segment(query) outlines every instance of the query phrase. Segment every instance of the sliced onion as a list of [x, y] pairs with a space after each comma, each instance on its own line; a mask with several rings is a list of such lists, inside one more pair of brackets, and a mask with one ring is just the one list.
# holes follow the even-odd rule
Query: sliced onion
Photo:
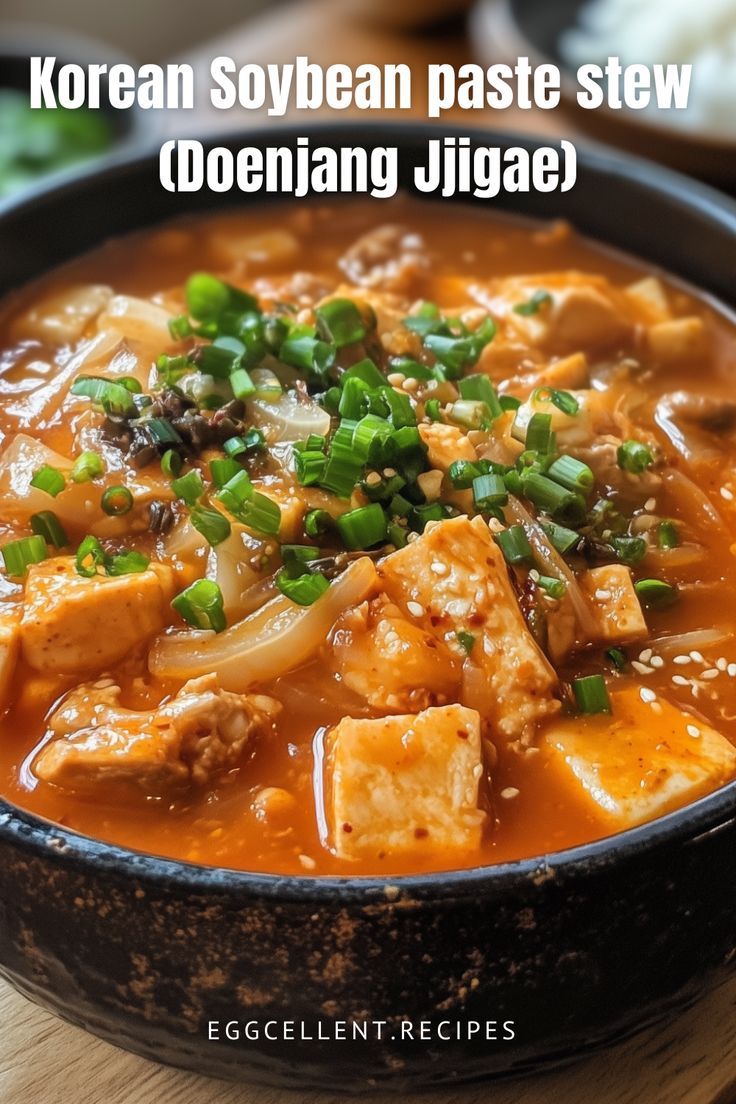
[[304, 400], [293, 390], [281, 394], [277, 400], [256, 399], [248, 403], [248, 409], [254, 424], [267, 431], [270, 443], [305, 440], [311, 433], [323, 436], [329, 433], [331, 423], [330, 414], [316, 403], [308, 399]]
[[523, 526], [536, 557], [539, 568], [544, 573], [565, 582], [567, 589], [566, 593], [574, 610], [578, 625], [586, 640], [595, 639], [599, 634], [599, 628], [585, 596], [577, 581], [575, 575], [549, 541], [542, 528], [516, 497], [509, 495], [508, 511], [514, 521]]
[[709, 647], [720, 646], [733, 638], [733, 631], [724, 627], [714, 628], [692, 630], [685, 632], [661, 637], [652, 642], [658, 652], [670, 652], [678, 654], [687, 654], [693, 650], [701, 650]]
[[688, 477], [678, 470], [670, 467], [662, 475], [663, 482], [672, 494], [673, 498], [683, 507], [683, 513], [696, 518], [696, 523], [701, 522], [703, 526], [711, 531], [718, 530], [723, 535], [727, 530], [724, 520], [710, 499], [702, 489]]
[[257, 612], [219, 634], [195, 631], [164, 634], [155, 641], [149, 656], [149, 668], [154, 675], [161, 678], [188, 679], [215, 672], [223, 689], [242, 693], [257, 683], [264, 683], [280, 676], [307, 661], [324, 643], [340, 612], [362, 602], [378, 584], [376, 570], [370, 558], [364, 557], [354, 562], [311, 607], [300, 607], [284, 596], [276, 597]]

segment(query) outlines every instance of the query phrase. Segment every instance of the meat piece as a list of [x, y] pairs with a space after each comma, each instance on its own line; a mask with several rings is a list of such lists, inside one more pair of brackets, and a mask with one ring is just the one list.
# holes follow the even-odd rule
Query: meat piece
[[443, 704], [457, 695], [461, 678], [461, 665], [457, 648], [454, 654], [434, 636], [403, 617], [397, 607], [378, 600], [347, 612], [338, 622], [333, 637], [333, 645], [336, 670], [347, 687], [366, 699], [371, 706], [382, 711], [418, 711], [432, 705]]
[[420, 855], [467, 851], [479, 847], [485, 814], [478, 806], [479, 782], [482, 774], [480, 720], [477, 712], [455, 704], [431, 709], [415, 715], [401, 715], [378, 719], [354, 719], [346, 716], [328, 735], [326, 743], [326, 811], [332, 846], [339, 857], [351, 859], [411, 854]]
[[581, 579], [581, 585], [589, 597], [591, 607], [599, 624], [601, 639], [608, 643], [624, 643], [647, 637], [647, 625], [634, 586], [630, 569], [622, 564], [611, 564], [589, 570]]
[[119, 576], [82, 577], [76, 571], [74, 558], [62, 556], [29, 567], [21, 627], [22, 652], [25, 659], [34, 669], [68, 674], [100, 670], [120, 661], [138, 646], [163, 629], [170, 618], [169, 603], [175, 588], [173, 571], [164, 565], [152, 564], [144, 572]]
[[460, 632], [469, 634], [476, 640], [464, 665], [462, 700], [490, 720], [497, 731], [506, 741], [531, 739], [536, 721], [559, 710], [559, 702], [552, 697], [557, 678], [527, 629], [510, 582], [506, 564], [483, 519], [462, 517], [429, 524], [421, 537], [381, 561], [378, 572], [386, 593], [410, 620], [452, 648]]
[[55, 738], [42, 750], [33, 767], [40, 780], [80, 792], [94, 792], [101, 784], [126, 783], [154, 794], [189, 785], [202, 786], [209, 784], [220, 772], [237, 766], [256, 734], [269, 728], [279, 707], [274, 700], [263, 696], [234, 694], [221, 690], [214, 674], [189, 681], [173, 699], [151, 712], [132, 711], [119, 706], [120, 688], [110, 681], [84, 685], [74, 691], [51, 717], [48, 727]]
[[690, 802], [724, 783], [736, 774], [736, 749], [722, 736], [700, 720], [658, 696], [652, 700], [643, 700], [638, 686], [611, 694], [612, 715], [584, 716], [559, 718], [548, 729], [544, 740], [550, 761], [549, 766], [578, 798], [583, 797], [613, 830], [621, 830], [654, 818]]
[[378, 287], [391, 292], [408, 293], [417, 277], [425, 274], [429, 262], [424, 242], [418, 234], [399, 225], [385, 224], [360, 237], [347, 251], [340, 260], [340, 266], [352, 283], [367, 287]]

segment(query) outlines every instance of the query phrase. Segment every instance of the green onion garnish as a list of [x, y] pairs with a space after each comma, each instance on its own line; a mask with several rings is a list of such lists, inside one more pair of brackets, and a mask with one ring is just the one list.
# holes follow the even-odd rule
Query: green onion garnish
[[477, 510], [482, 511], [508, 504], [508, 492], [502, 476], [494, 474], [482, 474], [473, 479], [472, 486], [474, 505]]
[[461, 400], [452, 403], [447, 413], [449, 420], [453, 423], [467, 429], [484, 429], [489, 427], [491, 419], [490, 411], [486, 403], [475, 400]]
[[47, 544], [51, 544], [58, 548], [64, 547], [69, 543], [67, 535], [57, 516], [51, 511], [44, 511], [31, 515], [30, 523], [33, 533], [44, 538]]
[[254, 491], [252, 497], [243, 503], [236, 514], [238, 520], [258, 534], [266, 536], [278, 536], [281, 524], [281, 510], [278, 504], [263, 494]]
[[425, 402], [424, 409], [425, 416], [432, 422], [443, 422], [440, 406], [440, 401], [437, 399], [430, 399]]
[[677, 587], [659, 579], [643, 579], [635, 582], [635, 590], [640, 599], [649, 608], [663, 608], [672, 604], [677, 599]]
[[585, 502], [582, 496], [561, 486], [550, 479], [534, 471], [529, 471], [522, 475], [523, 493], [538, 509], [551, 515], [553, 519], [562, 523], [580, 524], [585, 516]]
[[79, 545], [76, 555], [76, 570], [79, 575], [90, 578], [96, 576], [99, 567], [104, 567], [106, 562], [106, 554], [98, 539], [93, 536], [87, 536]]
[[640, 474], [649, 468], [654, 462], [654, 458], [650, 449], [641, 442], [633, 440], [627, 440], [617, 449], [617, 460], [620, 468], [631, 473]]
[[645, 539], [641, 537], [631, 536], [615, 536], [610, 540], [613, 547], [619, 560], [623, 563], [629, 565], [634, 565], [638, 563], [643, 559], [647, 552], [647, 543]]
[[243, 401], [254, 395], [256, 388], [254, 383], [246, 369], [241, 367], [232, 372], [230, 376], [230, 382], [235, 398]]
[[533, 562], [533, 552], [522, 524], [515, 524], [506, 529], [494, 534], [494, 539], [500, 548], [507, 563], [511, 565], [527, 564]]
[[225, 630], [227, 624], [224, 609], [223, 595], [218, 584], [210, 580], [202, 579], [196, 581], [174, 598], [171, 604], [185, 622], [197, 629], [212, 630], [219, 633]]
[[176, 451], [169, 449], [163, 455], [161, 459], [161, 468], [164, 475], [171, 479], [177, 478], [181, 472], [182, 462], [180, 455]]
[[171, 484], [172, 490], [175, 496], [184, 500], [187, 505], [193, 507], [204, 492], [204, 486], [202, 477], [199, 471], [195, 469], [189, 472], [185, 475], [177, 478]]
[[619, 671], [623, 670], [627, 667], [629, 662], [626, 654], [621, 648], [612, 647], [605, 652], [606, 659], [609, 659], [615, 670]]
[[304, 326], [294, 326], [288, 338], [282, 344], [279, 351], [279, 358], [282, 362], [300, 370], [320, 377], [324, 376], [334, 363], [336, 355], [336, 349], [334, 345], [317, 338], [314, 327]]
[[546, 470], [546, 476], [569, 490], [586, 495], [592, 490], [594, 483], [594, 475], [589, 466], [573, 457], [565, 455], [557, 458]]
[[577, 398], [569, 392], [546, 387], [542, 387], [536, 389], [532, 394], [532, 401], [543, 402], [549, 402], [562, 412], [569, 416], [574, 416], [578, 414], [580, 409], [580, 404]]
[[527, 451], [531, 451], [544, 455], [553, 451], [554, 437], [552, 430], [552, 415], [535, 412], [530, 418], [526, 428], [525, 443]]
[[538, 289], [532, 295], [529, 300], [517, 304], [512, 307], [514, 313], [524, 317], [536, 315], [543, 306], [553, 303], [551, 294], [543, 289]]
[[330, 583], [324, 576], [317, 573], [309, 574], [303, 574], [295, 578], [285, 570], [281, 570], [276, 576], [276, 584], [279, 590], [292, 601], [301, 606], [310, 606], [329, 589]]
[[19, 578], [25, 575], [28, 566], [41, 562], [47, 558], [48, 554], [46, 538], [38, 534], [31, 537], [22, 538], [8, 543], [0, 549], [4, 564], [8, 575]]
[[481, 374], [474, 374], [461, 379], [458, 384], [459, 393], [462, 399], [480, 401], [485, 403], [488, 408], [491, 419], [497, 418], [503, 411], [495, 389], [488, 376]]
[[318, 331], [323, 339], [335, 345], [337, 349], [363, 340], [367, 332], [367, 328], [355, 303], [349, 299], [337, 298], [321, 304], [315, 311]]
[[552, 598], [557, 599], [564, 597], [567, 588], [565, 582], [559, 579], [547, 576], [540, 575], [536, 580], [536, 584]]
[[311, 545], [281, 544], [280, 552], [284, 566], [292, 576], [296, 577], [303, 574], [307, 571], [307, 564], [319, 558], [320, 554], [319, 548]]
[[79, 483], [89, 482], [105, 473], [105, 465], [103, 459], [98, 453], [91, 450], [86, 450], [81, 453], [76, 460], [70, 472], [70, 478], [72, 482]]
[[134, 502], [133, 495], [127, 487], [120, 485], [107, 488], [104, 492], [101, 499], [101, 505], [103, 512], [110, 516], [121, 516], [127, 514], [133, 508]]
[[677, 525], [672, 520], [662, 520], [658, 526], [657, 531], [657, 536], [658, 544], [661, 549], [668, 550], [678, 547], [680, 544], [680, 537]]
[[318, 539], [331, 529], [334, 523], [330, 514], [326, 511], [322, 509], [312, 509], [307, 512], [304, 519], [304, 528], [306, 535], [312, 539]]
[[231, 479], [237, 475], [241, 469], [237, 461], [228, 457], [223, 458], [216, 458], [210, 461], [210, 474], [212, 481], [219, 490]]
[[575, 548], [581, 539], [580, 534], [573, 530], [557, 524], [553, 522], [542, 523], [542, 528], [552, 545], [560, 554], [564, 556]]
[[376, 389], [386, 385], [386, 379], [373, 360], [366, 358], [357, 362], [348, 368], [342, 376], [340, 382], [342, 386], [350, 379], [357, 379], [363, 382], [370, 389]]
[[510, 395], [502, 395], [498, 397], [502, 412], [515, 412], [522, 404], [520, 399]]
[[138, 411], [130, 389], [122, 382], [99, 377], [87, 376], [80, 376], [72, 383], [71, 394], [89, 398], [95, 406], [100, 407], [106, 414], [122, 416], [131, 415]]
[[397, 549], [404, 548], [408, 542], [408, 530], [402, 525], [395, 521], [388, 523], [387, 534], [388, 542]]
[[322, 479], [325, 470], [326, 458], [322, 451], [294, 451], [295, 471], [298, 483], [303, 486], [312, 486], [318, 484]]
[[461, 630], [456, 633], [456, 638], [460, 646], [466, 655], [470, 655], [473, 649], [476, 639], [474, 635], [464, 630]]
[[66, 483], [64, 476], [61, 471], [49, 465], [44, 465], [34, 473], [30, 483], [31, 486], [48, 494], [52, 497], [56, 497], [60, 492], [64, 490]]
[[193, 526], [207, 541], [210, 546], [214, 547], [226, 540], [231, 535], [231, 525], [227, 518], [219, 511], [198, 506], [194, 506], [191, 510], [190, 518]]
[[251, 428], [242, 436], [232, 437], [225, 441], [223, 448], [227, 456], [234, 457], [250, 452], [261, 449], [265, 447], [265, 438], [261, 430], [256, 428]]
[[150, 564], [149, 558], [141, 553], [133, 550], [106, 556], [105, 565], [106, 571], [109, 576], [120, 576], [145, 572]]
[[202, 322], [215, 322], [227, 311], [238, 312], [257, 311], [258, 307], [257, 299], [247, 293], [226, 283], [207, 273], [195, 273], [188, 279], [185, 290], [187, 306], [190, 316]]
[[596, 714], [611, 713], [611, 705], [604, 677], [598, 673], [573, 680], [572, 687], [579, 712], [583, 714]]
[[336, 525], [339, 533], [346, 547], [351, 550], [365, 549], [370, 548], [386, 540], [387, 536], [387, 521], [386, 516], [380, 504], [374, 503], [348, 512], [336, 518]]
[[412, 529], [418, 532], [422, 533], [429, 522], [444, 520], [448, 515], [447, 507], [438, 502], [434, 502], [411, 507], [409, 515], [409, 519]]
[[179, 434], [168, 420], [161, 418], [155, 418], [151, 417], [142, 422], [142, 425], [153, 442], [158, 445], [181, 444], [182, 440]]

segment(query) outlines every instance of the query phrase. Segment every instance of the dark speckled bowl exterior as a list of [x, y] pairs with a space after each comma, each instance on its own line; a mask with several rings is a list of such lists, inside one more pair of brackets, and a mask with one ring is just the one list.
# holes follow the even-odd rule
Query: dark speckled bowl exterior
[[[290, 879], [190, 866], [91, 841], [0, 802], [0, 969], [25, 995], [117, 1045], [154, 1059], [218, 1076], [304, 1087], [319, 1086], [357, 1092], [378, 1086], [402, 1091], [518, 1073], [565, 1060], [632, 1031], [695, 998], [727, 974], [736, 949], [736, 783], [649, 826], [566, 853], [492, 868], [392, 880]], [[578, 185], [564, 196], [514, 196], [484, 205], [536, 216], [570, 218], [587, 233], [652, 260], [733, 305], [736, 210], [729, 200], [643, 163], [592, 151], [581, 156]], [[158, 189], [154, 157], [125, 162], [0, 210], [0, 288], [7, 290], [103, 239], [187, 211], [231, 204], [236, 197], [171, 196]], [[420, 127], [355, 127], [314, 130], [324, 144], [399, 144], [407, 187], [412, 163], [421, 159], [429, 132]], [[209, 1021], [259, 1024], [261, 1033], [294, 1020], [294, 1040], [210, 1040]], [[366, 1041], [325, 1040], [342, 1020], [375, 1021]], [[514, 1040], [487, 1040], [473, 1022], [513, 1021]], [[400, 1021], [428, 1022], [429, 1040], [399, 1041]], [[277, 132], [228, 138], [230, 145], [275, 143]], [[477, 143], [527, 145], [526, 141], [474, 131]], [[298, 134], [284, 130], [278, 140], [292, 143]]]

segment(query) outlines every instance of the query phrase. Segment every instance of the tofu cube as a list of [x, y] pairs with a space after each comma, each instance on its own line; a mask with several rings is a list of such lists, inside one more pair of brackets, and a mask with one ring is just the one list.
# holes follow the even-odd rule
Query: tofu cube
[[612, 831], [625, 829], [653, 819], [690, 802], [722, 785], [736, 774], [736, 750], [729, 741], [708, 725], [658, 696], [651, 700], [643, 700], [640, 687], [630, 687], [611, 695], [612, 714], [558, 718], [551, 724], [544, 737], [550, 768], [565, 779], [578, 798], [583, 797]]
[[693, 316], [664, 321], [651, 326], [647, 329], [647, 342], [649, 350], [654, 357], [663, 364], [680, 363], [692, 359], [697, 359], [703, 356], [707, 348], [707, 342], [704, 324], [701, 318]]
[[19, 653], [20, 638], [19, 621], [19, 607], [8, 605], [0, 611], [0, 712], [8, 707], [15, 672]]
[[136, 647], [164, 628], [169, 619], [168, 604], [174, 592], [173, 571], [161, 565], [151, 565], [144, 572], [118, 576], [97, 576], [86, 578], [76, 573], [74, 557], [56, 557], [30, 567], [26, 584], [24, 610], [20, 626], [23, 657], [36, 670], [70, 674], [101, 670], [122, 660]]
[[491, 722], [496, 733], [506, 741], [531, 738], [537, 721], [558, 710], [559, 702], [553, 697], [558, 679], [528, 630], [509, 579], [508, 567], [483, 518], [460, 517], [429, 524], [420, 538], [382, 560], [377, 571], [387, 596], [400, 608], [403, 615], [457, 651], [457, 633], [467, 633], [475, 641], [464, 664], [461, 700]]
[[450, 705], [418, 713], [375, 719], [345, 718], [328, 734], [326, 746], [326, 811], [332, 846], [340, 858], [355, 859], [411, 854], [457, 853], [478, 848], [486, 815], [477, 805], [482, 769], [479, 713], [458, 705]]
[[612, 564], [590, 570], [584, 575], [581, 581], [599, 626], [601, 639], [610, 643], [621, 643], [634, 641], [646, 637], [648, 629], [634, 585], [630, 569], [626, 565]]

